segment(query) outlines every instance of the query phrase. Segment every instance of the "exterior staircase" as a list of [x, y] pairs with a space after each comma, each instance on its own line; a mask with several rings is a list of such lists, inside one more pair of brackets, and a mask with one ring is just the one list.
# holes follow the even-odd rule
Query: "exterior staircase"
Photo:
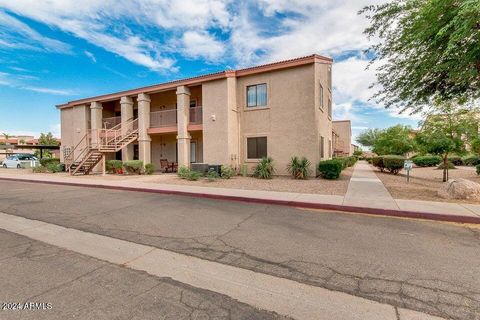
[[65, 163], [66, 169], [71, 175], [82, 174], [88, 174], [94, 169], [96, 165], [104, 159], [107, 153], [116, 153], [134, 141], [138, 139], [138, 119], [131, 119], [125, 122], [108, 129], [89, 129], [86, 134], [74, 148], [70, 152], [65, 155]]

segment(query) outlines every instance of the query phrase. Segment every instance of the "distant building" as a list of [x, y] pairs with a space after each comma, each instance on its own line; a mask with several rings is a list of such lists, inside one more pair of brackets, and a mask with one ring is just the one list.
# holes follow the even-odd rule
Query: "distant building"
[[[4, 136], [0, 136], [0, 162], [8, 156], [8, 155], [20, 153], [25, 154], [34, 154], [36, 149], [34, 148], [29, 149], [28, 146], [38, 146], [39, 144], [38, 140], [34, 136], [20, 135], [18, 136], [9, 136], [7, 140]], [[51, 150], [52, 156], [55, 157], [61, 156], [59, 150]], [[61, 141], [57, 139], [59, 143]]]
[[353, 155], [354, 148], [352, 147], [351, 140], [352, 133], [351, 126], [351, 120], [338, 120], [336, 121], [332, 121], [332, 138], [334, 142], [333, 148], [334, 156], [338, 157], [345, 156], [349, 156]]

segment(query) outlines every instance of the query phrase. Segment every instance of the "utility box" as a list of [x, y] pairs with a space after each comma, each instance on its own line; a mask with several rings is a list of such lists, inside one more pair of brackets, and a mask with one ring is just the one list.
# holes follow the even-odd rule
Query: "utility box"
[[221, 165], [208, 165], [208, 171], [213, 171], [217, 172], [220, 176], [221, 172]]
[[209, 165], [204, 163], [193, 163], [191, 164], [191, 168], [194, 172], [195, 171], [203, 173], [207, 173], [209, 169]]

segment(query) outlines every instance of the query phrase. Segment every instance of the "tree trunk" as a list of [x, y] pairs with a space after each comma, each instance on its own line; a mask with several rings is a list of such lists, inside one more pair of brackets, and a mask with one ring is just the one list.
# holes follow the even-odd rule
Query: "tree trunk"
[[443, 182], [447, 182], [448, 180], [448, 154], [445, 154], [443, 158]]

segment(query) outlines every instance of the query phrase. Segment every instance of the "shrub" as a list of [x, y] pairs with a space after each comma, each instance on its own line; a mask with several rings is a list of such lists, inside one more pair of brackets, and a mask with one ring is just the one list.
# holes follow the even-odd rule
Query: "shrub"
[[454, 165], [463, 165], [463, 162], [461, 157], [459, 156], [450, 156], [448, 159], [449, 163], [450, 162]]
[[[452, 162], [448, 162], [448, 169], [456, 169], [453, 163]], [[438, 169], [442, 169], [443, 171], [444, 167], [444, 163], [442, 163], [436, 168]]]
[[62, 165], [61, 167], [60, 163], [50, 162], [46, 167], [49, 172], [54, 173], [61, 172], [62, 170]]
[[480, 164], [476, 165], [476, 171], [477, 175], [480, 175]]
[[49, 164], [53, 163], [56, 164], [60, 164], [60, 159], [58, 158], [42, 158], [38, 161], [40, 161], [41, 166], [46, 167], [48, 168]]
[[107, 161], [106, 162], [106, 171], [110, 173], [114, 173], [118, 170], [123, 168], [123, 162], [120, 160], [109, 160]]
[[35, 166], [32, 170], [33, 173], [45, 173], [49, 172], [47, 167], [41, 166], [37, 166], [36, 168]]
[[430, 167], [437, 166], [442, 162], [442, 158], [439, 156], [432, 155], [430, 155], [425, 156], [417, 156], [412, 159], [413, 163], [418, 166], [421, 167]]
[[372, 158], [372, 165], [380, 169], [381, 172], [383, 172], [385, 168], [383, 158], [383, 156], [377, 156]]
[[139, 160], [129, 160], [131, 161], [127, 161], [123, 162], [123, 166], [127, 172], [127, 173], [132, 174], [141, 174], [143, 167], [144, 169], [143, 161]]
[[209, 182], [212, 182], [219, 178], [220, 176], [217, 171], [213, 170], [210, 170], [206, 173], [206, 177]]
[[[202, 175], [201, 173], [197, 171], [189, 170], [186, 176], [186, 179], [190, 181], [197, 181]], [[217, 174], [218, 176], [218, 173]]]
[[367, 157], [364, 159], [368, 162], [366, 163], [372, 164], [373, 160], [373, 158], [371, 157]]
[[234, 167], [222, 165], [221, 168], [221, 178], [224, 179], [229, 179], [237, 174], [233, 168]]
[[403, 168], [405, 159], [403, 156], [393, 155], [385, 155], [387, 156], [383, 156], [383, 164], [386, 170], [387, 169], [390, 173], [397, 174]]
[[263, 157], [257, 165], [254, 170], [253, 176], [262, 179], [271, 179], [275, 171], [273, 164], [273, 159], [270, 157]]
[[311, 163], [306, 157], [302, 157], [300, 160], [297, 156], [293, 156], [295, 157], [292, 157], [289, 164], [287, 165], [287, 169], [294, 179], [307, 179], [309, 174], [311, 173]]
[[341, 161], [337, 159], [332, 159], [334, 160], [330, 160], [320, 161], [318, 165], [318, 170], [325, 179], [338, 179], [341, 173], [343, 166], [342, 161]]
[[154, 164], [150, 163], [149, 163], [145, 165], [145, 169], [144, 170], [145, 174], [150, 175], [154, 173], [155, 169], [155, 168]]
[[190, 170], [189, 168], [185, 166], [182, 166], [178, 169], [177, 174], [181, 179], [186, 179], [190, 172]]
[[469, 155], [462, 158], [463, 164], [469, 166], [476, 166], [480, 164], [480, 157], [476, 155]]
[[363, 151], [361, 150], [355, 150], [353, 154], [355, 156], [359, 157], [363, 155]]

